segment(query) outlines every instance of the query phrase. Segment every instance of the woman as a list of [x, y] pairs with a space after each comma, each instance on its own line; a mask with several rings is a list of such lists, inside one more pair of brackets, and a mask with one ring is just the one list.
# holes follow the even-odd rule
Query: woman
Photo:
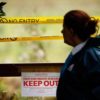
[[72, 51], [65, 62], [65, 63], [61, 71], [61, 73], [57, 90], [57, 100], [100, 100], [100, 40], [99, 36], [98, 36], [94, 38], [90, 36], [93, 35], [97, 32], [98, 26], [98, 20], [94, 19], [96, 18], [91, 18], [88, 14], [83, 11], [79, 10], [73, 10], [69, 12], [64, 16], [62, 35], [63, 34], [64, 39], [64, 43], [65, 43], [74, 47]]

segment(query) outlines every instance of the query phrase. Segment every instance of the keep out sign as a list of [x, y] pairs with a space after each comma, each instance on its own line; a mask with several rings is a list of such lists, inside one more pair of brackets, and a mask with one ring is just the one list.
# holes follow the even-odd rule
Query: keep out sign
[[21, 81], [22, 89], [22, 96], [56, 96], [56, 91], [59, 79], [59, 73], [53, 72], [27, 72], [29, 73], [25, 72], [22, 72], [22, 83]]

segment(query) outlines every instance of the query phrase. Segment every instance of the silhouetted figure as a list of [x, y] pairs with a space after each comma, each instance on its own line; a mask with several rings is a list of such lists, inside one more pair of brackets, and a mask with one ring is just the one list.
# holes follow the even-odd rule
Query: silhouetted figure
[[[64, 16], [62, 33], [64, 39], [64, 43], [65, 43], [73, 47], [73, 48], [66, 60], [62, 68], [60, 76], [59, 83], [57, 89], [57, 99], [55, 100], [100, 100], [100, 36], [98, 36], [97, 33], [98, 29], [97, 29], [99, 21], [99, 20], [92, 17], [85, 12], [81, 10], [72, 10], [68, 12], [64, 15]], [[93, 37], [93, 35], [97, 35], [96, 37]]]
[[0, 17], [3, 16], [5, 16], [5, 12], [3, 10], [3, 6], [7, 3], [5, 2], [0, 2]]

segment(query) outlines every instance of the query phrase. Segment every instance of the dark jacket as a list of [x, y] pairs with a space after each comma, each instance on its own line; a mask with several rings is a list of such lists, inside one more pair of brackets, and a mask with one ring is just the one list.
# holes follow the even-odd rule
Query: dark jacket
[[60, 77], [58, 86], [57, 91], [57, 100], [100, 100], [100, 39], [99, 37], [97, 38], [90, 38], [84, 47], [79, 52], [74, 55], [73, 59], [72, 64], [74, 64], [74, 66], [72, 70], [73, 71], [68, 71], [70, 70], [66, 69], [63, 76], [61, 77]]

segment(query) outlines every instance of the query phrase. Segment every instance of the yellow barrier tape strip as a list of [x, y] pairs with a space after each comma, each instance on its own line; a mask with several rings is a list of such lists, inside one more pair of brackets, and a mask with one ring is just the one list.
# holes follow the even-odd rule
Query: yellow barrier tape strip
[[[61, 16], [57, 16], [59, 17], [10, 17], [12, 18], [6, 17], [0, 18], [0, 24], [59, 24], [63, 22], [63, 17]], [[100, 16], [96, 16], [94, 17], [100, 20]]]
[[12, 17], [14, 18], [3, 17], [5, 18], [0, 18], [0, 24], [5, 24], [3, 23], [8, 24], [8, 23], [11, 24], [47, 24], [47, 23], [51, 24], [54, 23], [52, 24], [61, 23], [63, 22], [63, 17], [25, 17], [27, 18], [23, 17], [19, 17], [21, 18], [15, 17], [16, 18]]
[[63, 36], [35, 36], [33, 37], [10, 37], [4, 38], [0, 38], [0, 42], [10, 42], [23, 41], [35, 41], [48, 40], [63, 40]]

